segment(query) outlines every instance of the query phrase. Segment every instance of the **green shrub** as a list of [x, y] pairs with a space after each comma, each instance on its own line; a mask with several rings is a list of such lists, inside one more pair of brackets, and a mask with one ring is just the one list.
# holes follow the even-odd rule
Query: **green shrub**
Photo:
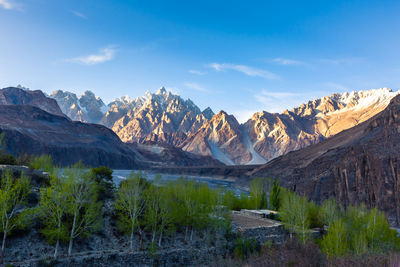
[[54, 168], [54, 166], [52, 158], [50, 155], [47, 155], [43, 154], [43, 155], [36, 157], [33, 158], [31, 164], [32, 169], [41, 170], [45, 172], [52, 172]]
[[234, 253], [235, 257], [242, 260], [247, 259], [250, 255], [260, 251], [260, 249], [257, 244], [256, 240], [254, 238], [250, 239], [246, 238], [237, 238], [235, 242]]
[[33, 157], [25, 153], [20, 155], [19, 155], [16, 160], [17, 161], [17, 165], [28, 166], [32, 165], [31, 164], [32, 158]]
[[7, 154], [0, 152], [0, 164], [7, 165], [16, 165], [17, 163], [17, 162], [14, 156], [9, 154]]

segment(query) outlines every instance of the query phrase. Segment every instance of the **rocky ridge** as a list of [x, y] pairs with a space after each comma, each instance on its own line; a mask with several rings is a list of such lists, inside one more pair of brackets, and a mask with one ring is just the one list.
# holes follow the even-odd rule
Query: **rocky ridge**
[[22, 89], [21, 85], [18, 87], [10, 87], [4, 88], [0, 90], [0, 105], [28, 105], [37, 107], [52, 114], [65, 117], [63, 113], [55, 100], [47, 98], [43, 92], [39, 90], [35, 90], [33, 91], [26, 88]]
[[[101, 125], [73, 121], [63, 114], [54, 99], [47, 97], [40, 91], [31, 91], [24, 88], [11, 87], [0, 90], [0, 133], [5, 133], [5, 149], [16, 157], [24, 154], [33, 155], [50, 154], [56, 163], [63, 166], [73, 164], [80, 160], [85, 164], [91, 166], [105, 165], [114, 168], [132, 169], [138, 167], [145, 168], [149, 166], [186, 166], [221, 165], [221, 163], [211, 157], [193, 154], [172, 146], [149, 143], [140, 145], [123, 143], [115, 133], [110, 129]], [[84, 98], [96, 99], [93, 94], [86, 93], [80, 98], [84, 104]]]
[[127, 96], [116, 99], [107, 106], [108, 110], [98, 122], [110, 128], [125, 142], [136, 142], [141, 143], [152, 142], [171, 145], [181, 148], [186, 151], [215, 158], [226, 164], [263, 164], [272, 159], [292, 151], [300, 149], [319, 142], [344, 130], [352, 127], [372, 117], [384, 109], [393, 97], [400, 93], [387, 88], [338, 94], [334, 94], [310, 101], [296, 108], [279, 113], [270, 113], [265, 111], [257, 112], [245, 124], [239, 124], [236, 119], [222, 111], [215, 115], [209, 107], [202, 111], [190, 100], [185, 100], [178, 96], [168, 92], [162, 87], [155, 93], [147, 92], [143, 97], [131, 98]]
[[281, 184], [301, 194], [307, 195], [310, 199], [319, 202], [331, 197], [335, 198], [344, 206], [364, 203], [369, 207], [377, 207], [386, 212], [393, 225], [399, 225], [400, 221], [400, 103], [400, 96], [395, 96], [387, 107], [380, 113], [366, 121], [350, 129], [343, 131], [332, 137], [322, 142], [277, 158], [259, 167], [248, 173], [250, 177], [258, 176], [278, 178]]
[[89, 91], [85, 91], [80, 97], [73, 93], [60, 90], [57, 90], [50, 94], [49, 98], [50, 97], [56, 100], [60, 107], [63, 112], [70, 118], [75, 121], [88, 122], [93, 123], [97, 123], [101, 120], [105, 113], [108, 109], [101, 99], [95, 96], [93, 92]]

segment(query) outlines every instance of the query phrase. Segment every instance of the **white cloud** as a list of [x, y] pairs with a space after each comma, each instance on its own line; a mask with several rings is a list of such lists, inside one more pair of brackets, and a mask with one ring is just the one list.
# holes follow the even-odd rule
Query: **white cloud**
[[283, 65], [304, 65], [304, 62], [303, 62], [296, 60], [281, 58], [276, 58], [272, 60], [273, 62]]
[[113, 59], [115, 54], [116, 50], [110, 47], [102, 49], [96, 54], [92, 54], [87, 56], [78, 57], [70, 59], [67, 59], [68, 62], [78, 63], [88, 65], [92, 65], [101, 63], [109, 61]]
[[223, 63], [222, 64], [218, 63], [214, 63], [207, 65], [207, 66], [216, 70], [216, 71], [233, 70], [237, 71], [249, 76], [256, 77], [261, 77], [267, 79], [274, 80], [279, 79], [279, 76], [269, 71], [251, 67], [249, 66], [243, 65], [239, 65]]
[[207, 92], [209, 91], [200, 85], [196, 83], [192, 82], [185, 82], [184, 85], [189, 88], [197, 91], [203, 92]]
[[71, 13], [78, 17], [85, 19], [87, 19], [87, 16], [86, 15], [82, 13], [77, 11], [71, 10]]
[[10, 0], [0, 0], [0, 8], [2, 8], [8, 10], [14, 10], [23, 11], [21, 5], [18, 4]]
[[206, 73], [207, 72], [203, 72], [196, 70], [189, 70], [189, 73], [197, 75], [205, 75]]

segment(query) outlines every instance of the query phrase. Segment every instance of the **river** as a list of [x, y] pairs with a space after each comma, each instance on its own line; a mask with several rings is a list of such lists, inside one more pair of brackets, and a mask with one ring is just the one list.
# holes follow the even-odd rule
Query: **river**
[[[235, 195], [239, 195], [240, 193], [244, 193], [248, 194], [248, 192], [237, 188], [233, 186], [233, 181], [219, 179], [207, 176], [194, 176], [186, 175], [186, 176], [170, 174], [161, 174], [162, 181], [175, 181], [182, 177], [189, 179], [192, 179], [198, 182], [207, 183], [211, 188], [215, 188], [220, 187], [234, 191]], [[118, 184], [129, 176], [132, 170], [113, 170], [113, 178], [115, 183]], [[150, 181], [154, 180], [157, 173], [148, 172], [146, 171], [142, 171], [146, 179]]]

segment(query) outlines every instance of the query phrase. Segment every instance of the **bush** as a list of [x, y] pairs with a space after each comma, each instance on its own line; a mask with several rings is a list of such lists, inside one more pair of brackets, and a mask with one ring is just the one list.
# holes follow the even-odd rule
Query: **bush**
[[260, 251], [260, 248], [254, 238], [250, 239], [246, 238], [237, 238], [235, 242], [234, 253], [235, 257], [242, 260], [246, 259], [251, 255], [255, 253]]
[[9, 154], [7, 154], [0, 152], [0, 164], [5, 165], [16, 165], [17, 163], [17, 162], [14, 156]]
[[370, 252], [375, 253], [384, 253], [389, 251], [398, 250], [400, 247], [400, 239], [396, 231], [391, 229], [384, 213], [375, 208], [369, 211], [368, 211], [364, 205], [358, 206], [360, 207], [351, 206], [346, 210], [345, 214], [330, 225], [327, 233], [323, 238], [321, 242], [321, 248], [329, 257], [336, 256], [342, 256], [346, 254], [350, 254], [363, 255]]
[[31, 162], [31, 166], [32, 168], [37, 170], [41, 170], [45, 172], [52, 172], [54, 168], [54, 166], [52, 158], [50, 155], [46, 155], [44, 154], [38, 157], [34, 157]]
[[307, 242], [303, 245], [296, 240], [292, 239], [281, 245], [273, 246], [266, 246], [261, 250], [260, 255], [256, 255], [252, 256], [248, 259], [248, 266], [254, 267], [281, 266], [305, 266], [314, 267], [324, 266], [325, 260], [320, 250], [316, 244], [312, 242]]
[[17, 165], [27, 166], [31, 166], [32, 156], [29, 155], [25, 153], [20, 155], [19, 155], [16, 160], [17, 161]]

